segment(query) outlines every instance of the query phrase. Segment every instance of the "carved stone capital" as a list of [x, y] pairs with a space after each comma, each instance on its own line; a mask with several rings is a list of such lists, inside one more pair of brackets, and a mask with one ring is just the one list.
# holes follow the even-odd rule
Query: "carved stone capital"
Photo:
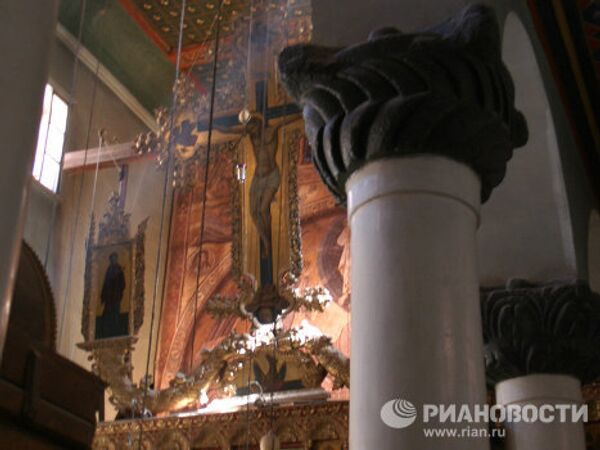
[[525, 145], [528, 136], [526, 120], [514, 107], [514, 87], [509, 73], [501, 59], [501, 44], [499, 27], [493, 10], [485, 6], [470, 6], [451, 19], [423, 32], [408, 34], [388, 28], [373, 32], [367, 42], [343, 49], [328, 48], [311, 45], [295, 45], [284, 50], [279, 59], [281, 78], [288, 92], [303, 106], [307, 135], [313, 148], [313, 159], [325, 183], [340, 201], [345, 201], [345, 183], [351, 174], [368, 162], [378, 159], [426, 153], [443, 155], [468, 165], [480, 176], [482, 184], [482, 200], [486, 200], [503, 178], [514, 148]]
[[520, 280], [510, 282], [506, 288], [482, 290], [482, 312], [485, 347], [485, 358], [488, 383], [493, 384], [511, 378], [538, 373], [571, 375], [579, 378], [584, 384], [600, 377], [600, 295], [591, 291], [588, 284], [582, 281], [566, 282], [553, 282], [536, 286]]

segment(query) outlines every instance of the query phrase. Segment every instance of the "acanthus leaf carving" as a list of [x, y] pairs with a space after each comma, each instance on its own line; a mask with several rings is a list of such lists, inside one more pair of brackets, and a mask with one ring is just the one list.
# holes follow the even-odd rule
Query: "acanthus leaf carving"
[[503, 178], [514, 148], [522, 146], [527, 142], [528, 134], [525, 118], [514, 106], [514, 87], [509, 73], [501, 59], [500, 31], [493, 9], [482, 5], [471, 5], [449, 20], [422, 32], [407, 34], [391, 27], [372, 32], [367, 42], [342, 49], [303, 44], [289, 47], [282, 52], [279, 59], [281, 78], [291, 96], [303, 106], [306, 132], [313, 150], [313, 160], [324, 182], [341, 203], [346, 201], [345, 184], [352, 173], [370, 161], [383, 158], [408, 156], [425, 153], [442, 155], [466, 164], [478, 174], [482, 182], [481, 198], [484, 202]]
[[488, 382], [492, 384], [510, 378], [536, 373], [567, 374], [580, 379], [583, 383], [592, 382], [600, 376], [600, 295], [591, 291], [589, 285], [585, 281], [553, 282], [537, 285], [518, 280], [510, 282], [507, 287], [482, 290], [482, 314], [484, 331], [485, 355]]

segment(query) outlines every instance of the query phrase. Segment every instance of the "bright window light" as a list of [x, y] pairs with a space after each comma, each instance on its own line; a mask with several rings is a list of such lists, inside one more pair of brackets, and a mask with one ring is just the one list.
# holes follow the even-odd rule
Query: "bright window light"
[[57, 191], [60, 172], [60, 165], [62, 157], [68, 114], [68, 106], [66, 102], [54, 92], [52, 86], [46, 85], [43, 104], [43, 110], [39, 130], [38, 140], [33, 170], [33, 177], [48, 189], [54, 192]]

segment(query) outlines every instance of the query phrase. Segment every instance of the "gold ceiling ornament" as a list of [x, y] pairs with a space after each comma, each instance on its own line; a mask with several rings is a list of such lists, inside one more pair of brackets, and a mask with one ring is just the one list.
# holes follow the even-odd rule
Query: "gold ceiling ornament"
[[[278, 24], [278, 32], [286, 37], [290, 44], [310, 41], [312, 30], [312, 8], [310, 0], [224, 0], [219, 8], [220, 0], [209, 2], [188, 2], [184, 23], [182, 67], [186, 68], [193, 64], [202, 65], [207, 64], [206, 58], [198, 57], [198, 52], [205, 52], [207, 47], [212, 47], [215, 34], [213, 24], [218, 13], [221, 15], [222, 35], [225, 45], [225, 57], [230, 58], [229, 43], [248, 35], [248, 30], [251, 5], [253, 15], [268, 13], [272, 21]], [[181, 8], [181, 0], [166, 2], [162, 0], [120, 0], [128, 13], [140, 24], [142, 28], [160, 49], [165, 52], [170, 59], [174, 62], [178, 43], [179, 15]]]

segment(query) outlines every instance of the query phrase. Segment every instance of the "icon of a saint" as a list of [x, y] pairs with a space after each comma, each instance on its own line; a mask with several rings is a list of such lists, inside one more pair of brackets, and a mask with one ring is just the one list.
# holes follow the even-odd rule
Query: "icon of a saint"
[[105, 273], [101, 291], [100, 298], [103, 308], [102, 315], [97, 318], [96, 325], [96, 338], [106, 338], [125, 335], [128, 334], [128, 314], [122, 314], [120, 310], [124, 292], [126, 287], [126, 281], [124, 271], [118, 260], [118, 253], [112, 252], [109, 257], [109, 264]]

